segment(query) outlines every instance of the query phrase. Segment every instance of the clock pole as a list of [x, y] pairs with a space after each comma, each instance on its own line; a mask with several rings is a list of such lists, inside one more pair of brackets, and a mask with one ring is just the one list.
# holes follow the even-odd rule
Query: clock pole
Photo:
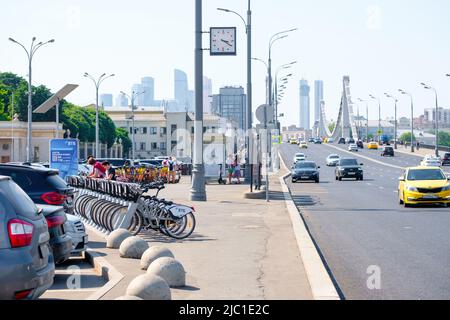
[[203, 61], [202, 38], [202, 0], [195, 0], [195, 110], [194, 133], [194, 153], [192, 179], [190, 198], [193, 201], [207, 201], [206, 195], [204, 173], [203, 156]]

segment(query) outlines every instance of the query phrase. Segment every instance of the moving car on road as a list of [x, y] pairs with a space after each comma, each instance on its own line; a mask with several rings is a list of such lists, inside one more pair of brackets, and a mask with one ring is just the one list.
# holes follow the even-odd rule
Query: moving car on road
[[308, 147], [307, 143], [305, 142], [307, 141], [301, 141], [299, 145], [299, 147], [303, 149], [303, 148], [307, 149]]
[[385, 146], [382, 151], [381, 154], [381, 156], [387, 156], [394, 157], [394, 151], [393, 147], [387, 146]]
[[378, 148], [378, 143], [373, 141], [368, 143], [368, 147], [366, 148], [370, 149], [374, 149], [377, 150]]
[[359, 139], [356, 143], [358, 147], [358, 148], [363, 149], [364, 147], [363, 141], [360, 140]]
[[335, 176], [336, 180], [342, 181], [343, 178], [354, 178], [357, 180], [363, 180], [363, 171], [361, 167], [364, 164], [358, 164], [357, 160], [353, 158], [343, 158], [341, 159], [340, 159], [336, 167], [335, 172]]
[[329, 166], [336, 166], [338, 163], [340, 159], [340, 156], [336, 154], [332, 154], [328, 156], [326, 160], [326, 165]]
[[351, 143], [350, 145], [349, 143], [348, 150], [348, 151], [357, 152], [358, 152], [358, 147], [355, 143]]
[[308, 139], [308, 142], [314, 142], [314, 137], [313, 139], [312, 137]]
[[450, 165], [450, 153], [445, 153], [442, 159], [441, 164], [443, 166]]
[[10, 177], [0, 176], [0, 296], [0, 300], [36, 299], [46, 291], [53, 283], [55, 269], [52, 252], [49, 243], [50, 239], [46, 219], [30, 198]]
[[320, 138], [316, 138], [314, 141], [314, 144], [322, 144], [322, 140]]
[[292, 144], [297, 144], [297, 139], [293, 138], [291, 138], [289, 143]]
[[431, 155], [426, 155], [423, 159], [420, 164], [421, 166], [432, 167], [440, 167], [441, 165], [441, 160], [439, 157], [435, 157]]
[[327, 143], [332, 144], [330, 143], [334, 143], [334, 139], [332, 138], [328, 138]]
[[352, 138], [346, 138], [345, 140], [346, 144], [354, 144], [355, 142], [356, 141]]
[[306, 156], [302, 153], [296, 153], [294, 157], [294, 161], [293, 159], [294, 164], [300, 161], [304, 161], [306, 160]]
[[346, 144], [346, 139], [343, 137], [342, 137], [338, 140], [338, 144]]
[[304, 161], [300, 162], [297, 162], [292, 168], [291, 176], [292, 182], [292, 183], [296, 183], [298, 181], [314, 181], [318, 184], [320, 182], [319, 173], [320, 166], [317, 166], [315, 162], [309, 161]]
[[407, 168], [404, 173], [399, 179], [398, 194], [400, 204], [404, 204], [405, 207], [416, 204], [435, 204], [433, 203], [444, 204], [446, 207], [450, 201], [450, 183], [441, 168], [420, 166]]

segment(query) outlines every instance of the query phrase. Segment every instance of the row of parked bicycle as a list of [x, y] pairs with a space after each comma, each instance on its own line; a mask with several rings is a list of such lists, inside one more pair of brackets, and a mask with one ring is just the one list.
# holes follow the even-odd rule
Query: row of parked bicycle
[[[148, 230], [157, 230], [163, 234], [172, 238], [179, 239], [187, 238], [193, 233], [196, 223], [194, 212], [194, 208], [158, 198], [158, 194], [165, 187], [163, 182], [156, 182], [140, 184], [127, 183], [105, 180], [99, 180], [80, 177], [68, 177], [67, 180], [70, 185], [79, 190], [79, 194], [75, 201], [75, 212], [87, 221], [92, 222], [106, 232], [110, 232], [118, 228], [125, 228], [135, 235], [143, 229]], [[151, 189], [157, 190], [156, 195], [145, 195]]]

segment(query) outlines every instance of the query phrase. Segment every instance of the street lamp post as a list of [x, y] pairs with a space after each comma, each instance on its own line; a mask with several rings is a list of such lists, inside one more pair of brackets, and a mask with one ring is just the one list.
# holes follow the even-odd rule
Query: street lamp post
[[252, 184], [253, 176], [252, 178], [253, 167], [252, 150], [250, 150], [250, 135], [252, 127], [252, 67], [251, 63], [252, 49], [252, 29], [251, 18], [252, 14], [251, 7], [251, 0], [248, 0], [247, 19], [247, 23], [241, 15], [234, 11], [222, 8], [218, 8], [218, 10], [235, 14], [236, 15], [241, 18], [245, 26], [247, 38], [247, 117], [246, 115], [247, 120], [246, 145], [247, 150], [246, 157], [246, 166], [248, 166], [245, 171], [245, 180], [250, 182], [251, 193], [252, 191]]
[[435, 154], [437, 158], [439, 155], [439, 146], [438, 148], [439, 138], [438, 136], [439, 132], [439, 126], [438, 122], [439, 118], [438, 96], [437, 91], [435, 88], [423, 83], [420, 84], [426, 89], [434, 91], [435, 95]]
[[393, 99], [395, 104], [394, 105], [394, 149], [397, 149], [397, 105], [398, 99], [392, 95], [385, 93], [386, 97]]
[[84, 72], [84, 77], [91, 79], [94, 83], [96, 90], [96, 115], [95, 136], [95, 158], [100, 157], [99, 138], [99, 102], [98, 104], [99, 96], [99, 88], [102, 82], [107, 79], [116, 75], [112, 74], [107, 76], [104, 72], [98, 79], [96, 79], [88, 73]]
[[399, 89], [399, 92], [402, 94], [407, 95], [410, 97], [411, 105], [411, 152], [414, 153], [414, 143], [413, 145], [414, 139], [414, 114], [413, 99], [412, 94], [409, 93], [401, 89]]
[[[274, 91], [275, 91], [274, 95], [275, 99], [277, 96], [278, 92], [278, 73], [282, 70], [291, 68], [292, 66], [293, 65], [297, 63], [297, 61], [293, 61], [293, 62], [288, 63], [281, 66], [276, 70], [275, 77], [275, 84]], [[276, 99], [275, 100], [275, 122], [278, 130], [280, 129], [278, 123], [278, 106], [277, 99]], [[287, 74], [284, 79], [281, 80], [286, 80], [287, 83], [287, 78], [292, 76], [292, 74]]]
[[369, 142], [368, 133], [368, 123], [369, 119], [368, 112], [368, 101], [366, 100], [364, 100], [360, 98], [357, 99], [361, 102], [364, 102], [366, 105], [366, 140], [367, 144]]
[[204, 175], [203, 152], [203, 66], [202, 29], [202, 0], [195, 0], [195, 105], [194, 140], [194, 153], [192, 177], [192, 182], [190, 194], [190, 199], [193, 201], [207, 201]]
[[134, 165], [135, 159], [135, 118], [134, 111], [135, 109], [134, 102], [137, 97], [145, 93], [145, 91], [139, 92], [132, 91], [131, 96], [122, 91], [120, 93], [130, 99], [131, 103], [131, 109], [132, 117], [131, 115], [132, 121], [132, 165]]
[[29, 50], [26, 49], [25, 46], [12, 38], [9, 38], [10, 41], [22, 47], [25, 51], [27, 55], [28, 59], [28, 108], [27, 112], [28, 116], [28, 121], [27, 142], [27, 156], [26, 161], [31, 163], [32, 159], [32, 61], [35, 54], [38, 49], [47, 44], [52, 43], [56, 40], [52, 39], [45, 42], [41, 42], [35, 43], [37, 37], [33, 37], [32, 40], [31, 45]]
[[380, 145], [381, 141], [381, 103], [380, 99], [372, 95], [369, 95], [370, 97], [371, 98], [378, 101], [378, 133], [377, 131], [378, 137], [378, 142]]

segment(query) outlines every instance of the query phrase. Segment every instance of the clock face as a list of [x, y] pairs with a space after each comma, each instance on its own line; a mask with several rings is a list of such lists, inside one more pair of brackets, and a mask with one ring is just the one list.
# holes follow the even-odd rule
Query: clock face
[[210, 29], [210, 55], [236, 55], [236, 27], [214, 27]]

